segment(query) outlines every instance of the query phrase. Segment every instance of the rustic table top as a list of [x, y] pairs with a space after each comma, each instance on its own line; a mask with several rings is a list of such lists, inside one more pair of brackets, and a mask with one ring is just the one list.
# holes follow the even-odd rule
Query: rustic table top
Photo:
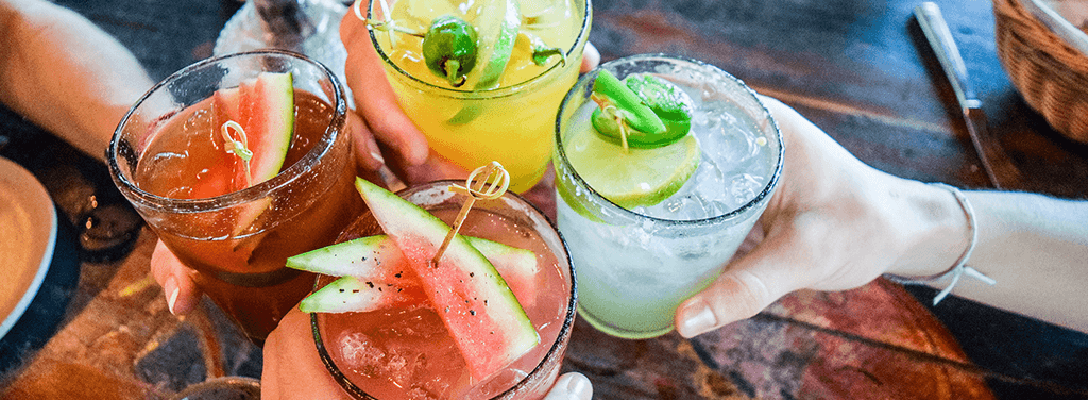
[[[788, 296], [753, 318], [689, 340], [674, 333], [650, 340], [617, 340], [578, 322], [563, 367], [591, 377], [597, 399], [895, 398], [899, 399], [1088, 398], [1088, 336], [951, 297], [936, 308], [925, 305], [934, 291], [880, 281], [844, 292], [801, 291]], [[705, 61], [736, 75], [762, 94], [777, 97], [806, 115], [864, 162], [897, 176], [973, 188], [990, 186], [949, 87], [912, 14], [916, 1], [822, 0], [719, 1], [715, 0], [595, 0], [591, 39], [606, 61], [633, 53], [665, 52]], [[40, 293], [13, 331], [0, 341], [1, 398], [166, 399], [188, 385], [221, 376], [260, 377], [261, 350], [242, 339], [208, 301], [203, 311], [186, 318], [174, 318], [147, 269], [155, 234], [141, 227], [116, 251], [89, 251], [79, 245], [93, 194], [101, 205], [124, 204], [102, 166], [5, 109], [0, 111], [0, 128], [10, 138], [0, 154], [27, 167], [46, 185], [63, 219], [53, 265]], [[995, 137], [1027, 179], [1019, 189], [1071, 198], [1088, 198], [1088, 146], [1064, 138], [1024, 103], [997, 58], [991, 3], [939, 1], [987, 113]], [[236, 0], [56, 0], [91, 19], [133, 51], [155, 80], [211, 54], [223, 25], [241, 6]], [[120, 205], [114, 213], [132, 213]]]

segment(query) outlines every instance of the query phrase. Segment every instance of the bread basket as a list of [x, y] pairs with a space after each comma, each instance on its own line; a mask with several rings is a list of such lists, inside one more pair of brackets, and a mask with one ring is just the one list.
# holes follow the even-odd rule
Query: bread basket
[[996, 24], [996, 40], [999, 59], [1014, 85], [1029, 105], [1043, 116], [1055, 130], [1079, 142], [1088, 143], [1088, 56], [1071, 46], [1028, 10], [1022, 2], [1034, 0], [992, 0]]

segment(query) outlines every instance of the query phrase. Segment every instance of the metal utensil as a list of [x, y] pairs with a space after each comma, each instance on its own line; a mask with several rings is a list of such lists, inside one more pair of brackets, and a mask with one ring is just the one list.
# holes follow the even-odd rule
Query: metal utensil
[[937, 5], [932, 2], [925, 2], [915, 7], [915, 16], [951, 84], [958, 102], [961, 107], [973, 145], [994, 188], [1005, 189], [1020, 188], [1023, 180], [1020, 172], [995, 138], [990, 135], [987, 117], [982, 109], [982, 105], [968, 79], [967, 70], [949, 29]]

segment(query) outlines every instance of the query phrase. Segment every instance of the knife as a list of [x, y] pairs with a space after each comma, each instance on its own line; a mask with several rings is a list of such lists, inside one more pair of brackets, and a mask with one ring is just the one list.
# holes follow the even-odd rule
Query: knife
[[924, 2], [915, 7], [914, 14], [923, 32], [934, 51], [952, 87], [958, 102], [962, 110], [971, 140], [992, 185], [999, 189], [1013, 189], [1021, 187], [1022, 175], [1011, 159], [1002, 149], [996, 138], [991, 136], [988, 127], [988, 120], [982, 108], [982, 104], [969, 81], [966, 68], [946, 22], [941, 14], [939, 7], [934, 2]]

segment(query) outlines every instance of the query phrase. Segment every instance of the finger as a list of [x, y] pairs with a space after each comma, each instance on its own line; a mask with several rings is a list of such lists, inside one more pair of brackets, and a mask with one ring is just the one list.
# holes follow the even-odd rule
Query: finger
[[365, 124], [355, 112], [349, 111], [346, 118], [345, 129], [352, 137], [354, 151], [357, 165], [367, 171], [376, 171], [385, 165], [385, 161], [373, 136]]
[[443, 157], [432, 151], [429, 156], [426, 162], [417, 166], [405, 166], [401, 168], [401, 175], [406, 179], [409, 184], [415, 184], [448, 179], [464, 179], [468, 177], [469, 171], [447, 160]]
[[190, 277], [191, 269], [183, 265], [177, 257], [159, 239], [153, 252], [150, 264], [152, 273], [158, 283], [163, 287], [169, 310], [173, 315], [184, 315], [192, 311], [196, 306], [202, 294]]
[[600, 56], [599, 52], [593, 44], [589, 42], [587, 42], [584, 47], [582, 55], [582, 62], [580, 68], [580, 72], [587, 72], [597, 67], [600, 61]]
[[342, 19], [340, 31], [341, 38], [348, 52], [345, 67], [345, 79], [352, 90], [356, 106], [377, 139], [386, 144], [396, 152], [403, 162], [409, 165], [420, 165], [428, 159], [428, 145], [424, 136], [402, 110], [388, 81], [382, 63], [371, 42], [366, 26], [353, 12], [348, 12]]
[[592, 385], [588, 378], [577, 372], [569, 372], [561, 375], [543, 400], [590, 400], [592, 397]]
[[732, 322], [754, 316], [775, 301], [792, 291], [804, 287], [807, 278], [806, 269], [797, 267], [806, 265], [808, 259], [795, 246], [788, 244], [788, 235], [769, 235], [762, 244], [729, 265], [711, 286], [684, 302], [678, 307], [675, 321], [678, 333], [688, 338], [717, 329]]

